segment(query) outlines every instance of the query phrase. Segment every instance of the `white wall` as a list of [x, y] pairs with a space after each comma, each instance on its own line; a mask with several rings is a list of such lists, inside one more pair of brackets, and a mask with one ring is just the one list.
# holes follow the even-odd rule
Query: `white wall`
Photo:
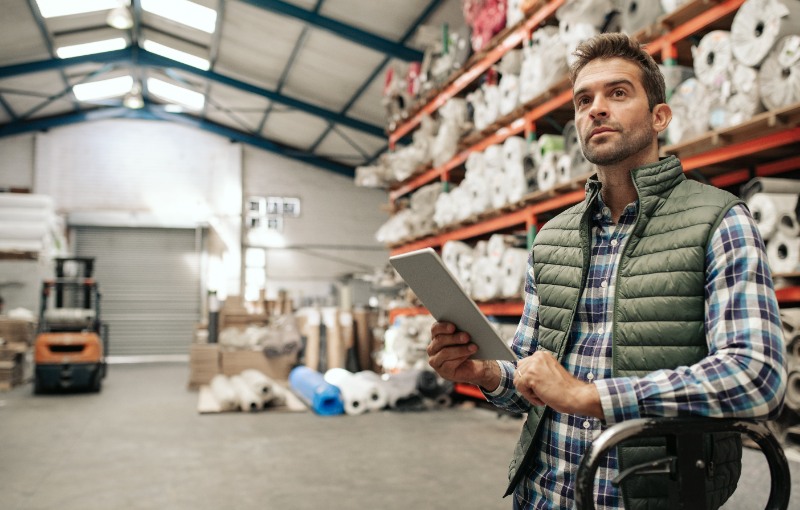
[[33, 171], [34, 165], [34, 142], [35, 138], [33, 134], [25, 134], [0, 139], [0, 188], [17, 188], [32, 189], [34, 177]]
[[321, 170], [302, 163], [249, 147], [244, 148], [244, 186], [246, 194], [260, 196], [293, 196], [301, 198], [301, 217], [285, 219], [282, 241], [285, 247], [268, 248], [267, 254], [268, 298], [281, 288], [296, 289], [295, 298], [330, 294], [331, 285], [340, 275], [357, 272], [369, 272], [370, 268], [381, 267], [388, 262], [388, 251], [375, 240], [374, 234], [389, 216], [380, 207], [387, 202], [386, 192], [356, 187], [352, 178]]

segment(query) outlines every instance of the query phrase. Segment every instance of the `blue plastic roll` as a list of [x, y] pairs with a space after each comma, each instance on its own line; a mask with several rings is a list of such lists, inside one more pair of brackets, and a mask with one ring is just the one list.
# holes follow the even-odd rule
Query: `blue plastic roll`
[[291, 370], [289, 377], [289, 383], [292, 388], [312, 409], [317, 414], [323, 416], [339, 415], [344, 413], [344, 406], [340, 391], [338, 388], [328, 383], [324, 379], [323, 374], [310, 368], [303, 366], [298, 366]]

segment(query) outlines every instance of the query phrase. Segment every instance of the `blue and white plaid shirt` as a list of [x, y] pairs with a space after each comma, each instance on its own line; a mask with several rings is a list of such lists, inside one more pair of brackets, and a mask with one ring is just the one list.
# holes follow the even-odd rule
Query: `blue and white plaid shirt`
[[[577, 468], [590, 443], [607, 425], [638, 417], [688, 415], [759, 418], [774, 417], [780, 408], [785, 384], [784, 347], [779, 312], [763, 244], [752, 217], [744, 206], [735, 206], [728, 212], [713, 237], [706, 255], [705, 320], [709, 355], [693, 366], [653, 372], [644, 377], [612, 377], [612, 330], [616, 269], [637, 214], [638, 202], [628, 204], [617, 225], [613, 224], [609, 210], [598, 196], [593, 209], [591, 260], [587, 284], [579, 303], [563, 365], [575, 377], [595, 384], [600, 394], [605, 420], [550, 411], [550, 418], [543, 423], [532, 475], [517, 486], [515, 506], [524, 509], [569, 509], [574, 507], [574, 485]], [[533, 270], [529, 264], [524, 311], [511, 348], [521, 359], [536, 351], [538, 334], [538, 301]], [[601, 464], [595, 484], [595, 505], [598, 510], [622, 509], [620, 493], [610, 482], [618, 473], [616, 453], [612, 451]], [[501, 361], [501, 385], [486, 396], [494, 405], [515, 412], [526, 412], [531, 405], [513, 388], [514, 363]]]

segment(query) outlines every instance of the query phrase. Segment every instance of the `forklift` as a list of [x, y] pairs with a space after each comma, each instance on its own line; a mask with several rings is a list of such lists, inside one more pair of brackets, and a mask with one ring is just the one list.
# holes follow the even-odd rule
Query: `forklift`
[[[38, 327], [34, 351], [34, 394], [55, 390], [86, 390], [100, 393], [107, 368], [105, 357], [108, 350], [108, 326], [100, 320], [100, 295], [97, 284], [92, 277], [94, 266], [94, 257], [66, 257], [55, 259], [56, 279], [43, 281]], [[72, 269], [73, 276], [66, 276], [66, 268]], [[55, 303], [49, 303], [52, 296]]]

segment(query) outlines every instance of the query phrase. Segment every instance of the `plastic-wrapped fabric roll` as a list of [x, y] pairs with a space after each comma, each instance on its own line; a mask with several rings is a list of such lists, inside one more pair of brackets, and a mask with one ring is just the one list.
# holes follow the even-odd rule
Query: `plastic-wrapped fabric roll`
[[767, 259], [773, 274], [781, 274], [797, 272], [800, 267], [800, 238], [790, 238], [785, 236], [780, 232], [776, 232], [767, 244]]
[[507, 196], [507, 200], [509, 204], [515, 204], [521, 201], [524, 196], [528, 191], [528, 184], [525, 173], [524, 161], [516, 164], [510, 164], [505, 167], [503, 172], [505, 177]]
[[256, 395], [258, 395], [261, 400], [264, 404], [271, 402], [275, 398], [276, 394], [275, 389], [276, 383], [260, 371], [255, 369], [248, 369], [241, 372], [240, 376], [250, 387]]
[[54, 207], [52, 198], [45, 195], [21, 193], [0, 193], [0, 209], [9, 208], [31, 208], [38, 209], [53, 210]]
[[289, 382], [292, 389], [317, 414], [321, 416], [326, 416], [339, 415], [344, 413], [344, 407], [340, 391], [337, 387], [330, 384], [325, 381], [323, 375], [319, 372], [303, 366], [298, 366], [291, 370], [289, 377]]
[[570, 182], [572, 178], [572, 157], [568, 154], [564, 153], [556, 160], [556, 165], [557, 183], [562, 184]]
[[465, 163], [466, 173], [472, 176], [483, 176], [485, 169], [485, 158], [483, 152], [478, 152], [476, 151], [469, 154]]
[[503, 255], [506, 250], [516, 245], [517, 241], [517, 237], [512, 235], [494, 234], [489, 239], [487, 245], [487, 257], [494, 263], [499, 266], [503, 258]]
[[574, 0], [564, 3], [556, 12], [556, 18], [560, 21], [565, 20], [569, 20], [573, 22], [586, 23], [591, 25], [598, 29], [602, 28], [605, 22], [607, 13], [611, 12], [615, 6], [612, 0]]
[[800, 411], [800, 370], [793, 370], [788, 374], [786, 386], [785, 399], [785, 403], [788, 408], [796, 411]]
[[461, 269], [460, 266], [460, 261], [462, 257], [467, 256], [472, 257], [472, 248], [466, 243], [459, 241], [446, 241], [442, 247], [442, 260], [448, 268], [454, 275], [458, 275]]
[[520, 73], [520, 103], [526, 103], [537, 96], [566, 75], [567, 71], [566, 52], [566, 47], [560, 36], [558, 28], [553, 26], [539, 27], [533, 34], [529, 44], [524, 46], [522, 62]]
[[557, 162], [562, 152], [558, 151], [551, 151], [544, 154], [540, 163], [537, 178], [538, 187], [542, 191], [547, 191], [555, 187], [558, 182], [557, 167]]
[[238, 404], [236, 392], [230, 380], [227, 376], [220, 374], [216, 374], [212, 379], [210, 383], [210, 388], [213, 395], [219, 406], [222, 411], [228, 411], [235, 410]]
[[689, 0], [660, 0], [660, 3], [664, 12], [668, 14], [674, 12], [683, 5], [689, 2]]
[[0, 207], [0, 223], [7, 222], [27, 222], [44, 223], [49, 221], [53, 213], [49, 209], [27, 208], [4, 208]]
[[366, 386], [363, 381], [355, 377], [354, 374], [342, 368], [334, 368], [327, 371], [324, 376], [326, 382], [335, 386], [340, 390], [344, 406], [345, 413], [349, 415], [358, 415], [362, 414], [368, 410], [367, 402], [371, 399]]
[[500, 144], [496, 144], [488, 147], [483, 151], [484, 159], [484, 167], [486, 172], [490, 173], [494, 171], [493, 169], [502, 168], [503, 164], [503, 146]]
[[540, 159], [533, 154], [528, 154], [523, 161], [523, 170], [526, 183], [526, 192], [532, 192], [539, 189], [538, 182], [539, 163]]
[[454, 212], [452, 199], [450, 193], [442, 193], [437, 197], [433, 217], [434, 223], [439, 227], [443, 227], [453, 222]]
[[570, 120], [565, 125], [562, 133], [563, 137], [563, 151], [568, 152], [576, 145], [580, 146], [579, 136], [577, 130], [577, 128], [574, 121]]
[[455, 155], [460, 134], [460, 128], [455, 122], [443, 122], [440, 126], [431, 148], [433, 165], [437, 167], [442, 165], [451, 159]]
[[230, 382], [236, 394], [236, 398], [239, 409], [242, 411], [256, 412], [263, 408], [263, 402], [261, 398], [240, 375], [235, 375], [230, 378]]
[[[494, 190], [492, 187], [493, 177], [491, 178], [485, 178], [465, 180], [461, 185], [466, 189], [469, 202], [465, 205], [471, 213], [464, 218], [465, 219], [473, 214], [478, 214], [490, 209], [493, 205], [495, 199]], [[496, 175], [503, 175], [499, 171]]]
[[673, 112], [673, 117], [667, 129], [667, 135], [670, 143], [677, 144], [705, 133], [708, 129], [708, 121], [711, 104], [706, 86], [695, 78], [690, 78], [682, 83], [677, 87], [668, 103]]
[[797, 214], [794, 210], [790, 212], [785, 212], [781, 214], [778, 220], [778, 231], [782, 233], [785, 236], [790, 238], [795, 237], [800, 237], [800, 223], [798, 220]]
[[709, 123], [712, 128], [719, 129], [741, 124], [763, 110], [758, 85], [758, 72], [754, 69], [740, 64], [736, 64], [732, 73], [730, 86], [723, 86], [724, 89], [730, 89], [732, 93], [725, 92], [720, 99], [719, 103], [713, 105], [710, 114]]
[[36, 240], [42, 239], [47, 232], [47, 223], [34, 221], [30, 222], [12, 221], [0, 221], [0, 239]]
[[570, 158], [570, 165], [572, 178], [576, 178], [582, 176], [593, 173], [594, 169], [593, 165], [585, 157], [580, 145], [573, 145], [567, 153]]
[[506, 10], [506, 27], [512, 27], [524, 19], [525, 15], [522, 9], [523, 0], [508, 0]]
[[418, 394], [417, 387], [417, 377], [421, 370], [408, 370], [406, 371], [390, 374], [385, 378], [385, 388], [388, 398], [388, 404], [390, 408], [397, 408], [403, 400], [408, 399]]
[[632, 34], [655, 23], [657, 19], [662, 13], [661, 5], [651, 0], [619, 0], [621, 31], [628, 34]]
[[362, 371], [354, 374], [354, 377], [362, 382], [367, 389], [368, 395], [367, 406], [370, 411], [376, 411], [385, 408], [388, 404], [388, 394], [383, 381], [377, 373], [370, 371]]
[[719, 88], [726, 82], [730, 82], [730, 70], [733, 66], [733, 56], [730, 32], [721, 30], [715, 30], [705, 35], [696, 47], [692, 47], [693, 65], [696, 78], [706, 86]]
[[500, 114], [501, 96], [500, 90], [498, 85], [484, 85], [484, 99], [486, 107], [485, 115], [485, 119], [487, 126], [495, 122], [498, 118]]
[[454, 223], [462, 221], [472, 215], [472, 197], [469, 188], [470, 186], [468, 181], [464, 181], [460, 186], [450, 191], [450, 193], [453, 203], [455, 215], [454, 216]]
[[528, 144], [524, 138], [517, 136], [513, 136], [506, 139], [502, 146], [502, 166], [505, 168], [511, 165], [516, 165], [521, 164], [528, 151]]
[[756, 223], [762, 238], [766, 241], [770, 240], [775, 233], [778, 227], [780, 216], [785, 213], [794, 213], [798, 200], [798, 194], [766, 193], [755, 193], [747, 199], [747, 205], [751, 212]]
[[519, 102], [520, 79], [518, 75], [512, 74], [504, 74], [500, 80], [499, 85], [500, 100], [499, 113], [500, 116], [509, 114], [516, 108]]
[[524, 284], [527, 271], [527, 263], [528, 255], [527, 250], [520, 248], [508, 248], [503, 252], [503, 256], [500, 264], [502, 281], [500, 295], [505, 298], [520, 298], [523, 293]]
[[759, 87], [763, 104], [770, 110], [782, 108], [800, 102], [800, 35], [792, 35], [781, 39], [773, 50], [764, 61], [758, 73]]
[[485, 95], [483, 89], [479, 88], [468, 94], [467, 93], [466, 99], [471, 108], [473, 115], [472, 121], [476, 130], [481, 131], [487, 127], [489, 123], [486, 119], [486, 110]]
[[536, 145], [537, 153], [540, 157], [549, 152], [563, 152], [565, 149], [565, 138], [561, 135], [552, 135], [549, 134], [540, 136]]
[[756, 67], [763, 62], [779, 40], [786, 36], [800, 33], [800, 3], [795, 0], [747, 0], [741, 5], [732, 22], [731, 29], [731, 34], [733, 46], [733, 53], [737, 60], [747, 66]]
[[507, 187], [507, 181], [505, 173], [502, 170], [497, 172], [493, 173], [490, 179], [490, 189], [491, 207], [497, 209], [507, 205], [509, 201], [509, 197]]
[[490, 301], [499, 297], [502, 280], [500, 276], [499, 266], [487, 257], [479, 257], [474, 264], [473, 274], [471, 280], [472, 295], [475, 300], [480, 301]]
[[561, 21], [559, 25], [562, 40], [565, 44], [565, 56], [567, 65], [570, 66], [578, 59], [573, 53], [581, 43], [590, 39], [600, 33], [599, 29], [592, 25], [587, 23], [574, 23], [567, 21]]

